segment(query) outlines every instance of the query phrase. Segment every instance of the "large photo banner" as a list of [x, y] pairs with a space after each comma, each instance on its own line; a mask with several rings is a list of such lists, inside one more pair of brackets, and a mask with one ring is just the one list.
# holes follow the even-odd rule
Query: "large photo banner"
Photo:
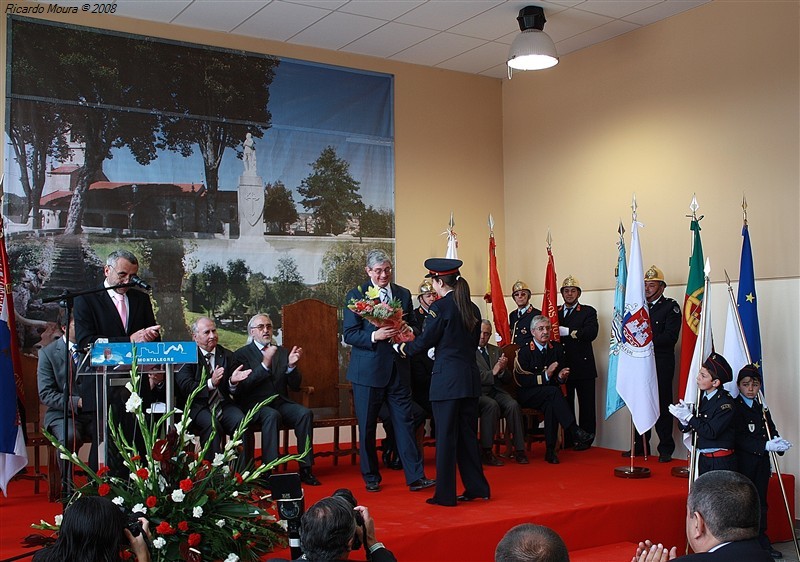
[[106, 255], [119, 248], [131, 251], [140, 259], [139, 275], [153, 286], [153, 300], [165, 340], [187, 340], [192, 319], [204, 314], [216, 318], [224, 345], [234, 349], [244, 342], [248, 316], [268, 311], [279, 333], [281, 306], [310, 296], [340, 307], [346, 291], [364, 280], [364, 253], [374, 247], [394, 252], [394, 155], [393, 76], [274, 57], [14, 17], [7, 19], [9, 37], [3, 209], [21, 346], [29, 352], [52, 341], [58, 304], [42, 304], [47, 297], [94, 286], [102, 280]]

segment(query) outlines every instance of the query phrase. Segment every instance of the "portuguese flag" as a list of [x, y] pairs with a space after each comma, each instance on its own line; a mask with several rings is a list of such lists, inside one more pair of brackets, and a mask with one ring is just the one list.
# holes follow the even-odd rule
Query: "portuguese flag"
[[704, 296], [704, 260], [700, 234], [699, 220], [692, 218], [690, 229], [693, 231], [693, 248], [690, 260], [690, 267], [682, 313], [681, 346], [679, 377], [679, 392], [685, 392], [691, 364], [700, 325], [700, 319]]

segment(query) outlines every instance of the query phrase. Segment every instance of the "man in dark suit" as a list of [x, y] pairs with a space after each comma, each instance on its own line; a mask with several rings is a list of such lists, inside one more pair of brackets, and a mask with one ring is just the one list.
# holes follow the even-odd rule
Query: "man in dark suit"
[[394, 430], [397, 448], [409, 487], [413, 492], [431, 486], [436, 482], [425, 478], [421, 454], [416, 445], [411, 405], [409, 360], [398, 356], [392, 350], [392, 338], [399, 333], [398, 329], [387, 326], [377, 328], [350, 310], [347, 306], [352, 299], [361, 300], [371, 286], [380, 291], [380, 299], [386, 302], [394, 300], [401, 303], [405, 320], [413, 326], [414, 318], [410, 291], [392, 282], [392, 263], [388, 255], [382, 250], [373, 250], [368, 253], [365, 268], [370, 281], [350, 290], [345, 299], [343, 328], [344, 340], [351, 347], [347, 378], [352, 384], [355, 411], [359, 426], [360, 467], [367, 491], [376, 492], [380, 490], [381, 479], [376, 450], [376, 434], [378, 414], [383, 402], [387, 402]]
[[[245, 370], [243, 365], [236, 366], [233, 353], [218, 344], [217, 328], [214, 321], [206, 317], [200, 317], [191, 324], [192, 337], [198, 346], [198, 362], [194, 364], [185, 364], [175, 375], [179, 406], [184, 409], [188, 397], [200, 384], [204, 370], [207, 377], [205, 385], [194, 397], [189, 412], [193, 429], [198, 432], [203, 445], [212, 441], [205, 458], [212, 461], [216, 452], [221, 453], [224, 434], [233, 435], [243, 418], [243, 412], [234, 402], [231, 393], [231, 380], [238, 381], [249, 375], [249, 371]], [[211, 440], [212, 429], [215, 435]]]
[[[668, 409], [673, 402], [673, 382], [675, 371], [675, 358], [674, 349], [680, 334], [681, 326], [681, 309], [676, 301], [663, 295], [666, 285], [662, 271], [653, 264], [645, 273], [645, 298], [647, 299], [653, 334], [653, 341], [658, 387], [660, 414], [654, 426], [659, 439], [659, 462], [665, 463], [671, 461], [675, 446], [673, 435], [674, 421]], [[650, 455], [649, 441], [651, 433], [649, 429], [645, 434], [644, 441], [637, 431], [635, 439], [634, 456]], [[621, 456], [629, 457], [631, 452], [626, 450]]]
[[660, 562], [676, 559], [684, 561], [755, 562], [765, 562], [773, 560], [770, 554], [761, 548], [757, 539], [760, 512], [758, 495], [754, 486], [748, 478], [736, 472], [725, 470], [714, 470], [702, 475], [692, 484], [687, 501], [686, 531], [688, 542], [695, 554], [678, 557], [676, 547], [668, 549], [648, 541], [640, 542], [634, 557], [635, 562]]
[[273, 323], [267, 314], [255, 314], [247, 324], [251, 342], [234, 352], [236, 363], [250, 370], [249, 375], [245, 372], [231, 378], [231, 385], [236, 403], [245, 412], [269, 397], [277, 395], [275, 399], [255, 414], [254, 423], [260, 427], [262, 436], [262, 462], [270, 463], [279, 457], [279, 440], [282, 423], [294, 429], [299, 451], [303, 451], [308, 441], [309, 448], [306, 454], [300, 461], [300, 478], [303, 483], [316, 486], [321, 484], [312, 472], [313, 458], [313, 411], [289, 399], [287, 390], [299, 391], [302, 377], [296, 366], [304, 350], [296, 346], [289, 350], [274, 344], [272, 337]]
[[515, 449], [514, 460], [520, 464], [529, 464], [525, 449], [524, 433], [520, 408], [517, 401], [503, 388], [501, 383], [511, 379], [511, 372], [505, 368], [508, 361], [497, 346], [488, 344], [494, 332], [490, 320], [482, 319], [480, 329], [480, 337], [475, 355], [481, 379], [481, 394], [478, 405], [480, 420], [480, 443], [482, 451], [482, 464], [492, 466], [500, 466], [504, 464], [492, 452], [499, 417], [505, 417], [507, 430], [511, 432]]
[[530, 304], [531, 291], [526, 283], [518, 280], [512, 287], [512, 296], [517, 306], [517, 310], [513, 311], [509, 314], [509, 324], [511, 328], [511, 338], [514, 343], [521, 347], [529, 344], [532, 340], [531, 327], [531, 322], [534, 317], [541, 314], [541, 311]]
[[[160, 340], [160, 326], [156, 323], [149, 295], [137, 289], [133, 290], [129, 287], [111, 288], [121, 284], [131, 283], [133, 278], [138, 278], [139, 263], [135, 255], [125, 250], [116, 250], [108, 256], [104, 270], [105, 280], [100, 287], [108, 290], [81, 296], [75, 299], [74, 312], [76, 338], [79, 348], [83, 349], [96, 342], [127, 342], [140, 343]], [[122, 430], [129, 440], [137, 442], [137, 447], [141, 450], [143, 446], [135, 417], [126, 413], [124, 405], [129, 392], [120, 386], [109, 389], [108, 401], [115, 420], [119, 421]], [[142, 399], [144, 409], [154, 402], [164, 399], [164, 373], [150, 373], [141, 377], [141, 387], [137, 390]], [[124, 476], [127, 471], [116, 451], [114, 443], [109, 440], [108, 463], [114, 473]]]
[[[96, 471], [98, 467], [98, 450], [96, 404], [96, 378], [90, 374], [78, 376], [78, 370], [84, 362], [85, 354], [76, 346], [75, 339], [74, 318], [70, 322], [69, 360], [66, 354], [67, 343], [64, 335], [40, 350], [37, 372], [38, 391], [41, 402], [47, 406], [43, 425], [54, 437], [71, 451], [77, 451], [84, 443], [91, 443], [88, 465]], [[66, 439], [64, 435], [64, 408], [66, 379], [69, 374], [72, 378], [72, 386], [67, 389], [70, 395], [65, 399], [69, 400]], [[58, 324], [66, 334], [65, 315], [62, 309], [59, 314]]]
[[561, 292], [564, 303], [559, 309], [558, 314], [560, 335], [565, 354], [565, 366], [571, 370], [565, 386], [567, 391], [566, 400], [571, 410], [575, 415], [575, 399], [577, 394], [578, 406], [577, 424], [588, 433], [596, 433], [596, 424], [595, 381], [597, 374], [592, 345], [598, 334], [599, 329], [596, 310], [592, 307], [578, 302], [581, 292], [578, 280], [570, 275], [562, 283]]
[[519, 348], [514, 373], [515, 382], [518, 386], [517, 399], [521, 406], [542, 410], [544, 415], [546, 450], [545, 461], [552, 464], [560, 463], [555, 451], [557, 436], [557, 423], [563, 427], [566, 434], [572, 438], [575, 451], [588, 449], [594, 438], [593, 434], [587, 433], [576, 424], [574, 416], [567, 405], [559, 385], [566, 383], [570, 374], [570, 369], [564, 366], [564, 354], [560, 343], [550, 341], [550, 321], [546, 316], [537, 315], [531, 322], [533, 340], [526, 346]]

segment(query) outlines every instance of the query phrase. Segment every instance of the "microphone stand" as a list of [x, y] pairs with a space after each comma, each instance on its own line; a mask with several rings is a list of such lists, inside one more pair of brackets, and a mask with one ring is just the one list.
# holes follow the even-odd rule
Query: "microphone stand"
[[[60, 295], [41, 300], [43, 304], [57, 301], [60, 307], [65, 309], [65, 335], [66, 343], [64, 357], [64, 364], [66, 368], [66, 373], [63, 390], [63, 418], [62, 433], [65, 447], [69, 448], [67, 441], [68, 435], [69, 409], [73, 382], [76, 374], [70, 351], [70, 327], [75, 297], [99, 293], [120, 288], [139, 287], [139, 283], [129, 282], [108, 287], [104, 286], [86, 290], [70, 292], [64, 291]], [[71, 463], [65, 463], [61, 478], [61, 500], [65, 507], [72, 493]]]

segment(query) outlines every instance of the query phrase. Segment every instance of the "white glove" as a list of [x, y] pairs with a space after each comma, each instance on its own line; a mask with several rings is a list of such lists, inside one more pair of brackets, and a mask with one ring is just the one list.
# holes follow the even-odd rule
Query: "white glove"
[[682, 400], [680, 400], [679, 404], [671, 405], [670, 404], [668, 408], [670, 413], [682, 423], [685, 424], [693, 417], [691, 407]]
[[392, 350], [393, 348], [394, 352], [398, 354], [398, 355], [402, 355], [400, 351], [400, 347], [398, 343], [393, 343], [392, 346]]
[[563, 337], [569, 336], [570, 332], [569, 333], [569, 328], [563, 326], [559, 326], [559, 335]]
[[780, 437], [776, 436], [769, 441], [765, 443], [765, 450], [769, 452], [784, 452], [788, 450], [792, 445], [791, 443], [784, 439]]
[[435, 348], [429, 348], [427, 352], [428, 357], [432, 360], [435, 360]]

